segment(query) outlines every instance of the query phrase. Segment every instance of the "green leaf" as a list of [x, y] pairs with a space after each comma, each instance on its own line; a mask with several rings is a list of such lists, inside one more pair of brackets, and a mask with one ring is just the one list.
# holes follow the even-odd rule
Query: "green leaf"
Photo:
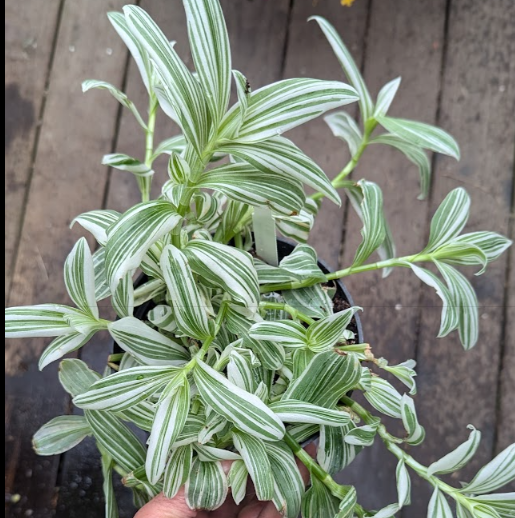
[[283, 173], [275, 173], [259, 171], [252, 166], [242, 163], [227, 164], [208, 171], [203, 174], [197, 187], [216, 190], [234, 200], [254, 206], [267, 206], [283, 214], [289, 215], [299, 213], [304, 205], [305, 197], [301, 183], [294, 178]]
[[149, 443], [146, 461], [146, 472], [148, 479], [151, 484], [155, 484], [158, 482], [165, 470], [170, 449], [178, 437], [184, 426], [190, 407], [190, 388], [189, 383], [180, 371], [176, 376], [180, 379], [182, 379], [182, 383], [177, 387], [173, 380], [169, 383], [175, 387], [175, 390], [165, 390], [158, 405], [148, 444]]
[[374, 110], [373, 117], [377, 119], [378, 117], [386, 115], [393, 101], [401, 82], [401, 78], [399, 77], [385, 84], [381, 89], [378, 95], [376, 104]]
[[423, 123], [414, 121], [383, 116], [377, 116], [377, 121], [388, 131], [409, 143], [419, 147], [427, 149], [450, 156], [458, 160], [460, 159], [460, 153], [459, 146], [451, 135], [439, 128]]
[[173, 449], [167, 464], [164, 476], [163, 494], [168, 498], [174, 498], [178, 492], [182, 485], [184, 485], [190, 476], [192, 464], [192, 458], [193, 450], [191, 445], [187, 445]]
[[458, 236], [468, 220], [470, 205], [470, 198], [466, 191], [461, 187], [455, 189], [450, 192], [439, 206], [432, 219], [430, 227], [430, 235], [428, 244], [422, 253], [428, 253], [433, 251], [446, 244], [453, 239]]
[[33, 445], [34, 449], [38, 455], [57, 455], [67, 451], [79, 444], [84, 438], [91, 434], [91, 430], [87, 422], [83, 416], [73, 415], [65, 415], [67, 416], [56, 417], [41, 427], [36, 433], [33, 438]]
[[427, 518], [453, 518], [453, 514], [449, 505], [443, 493], [436, 487], [434, 491], [428, 506]]
[[282, 137], [273, 137], [265, 141], [252, 143], [229, 142], [220, 146], [219, 151], [238, 157], [262, 172], [269, 174], [284, 174], [300, 181], [323, 193], [330, 199], [340, 206], [341, 201], [339, 196], [326, 175], [318, 165], [289, 140]]
[[406, 439], [406, 442], [411, 445], [416, 446], [422, 443], [425, 438], [425, 429], [419, 424], [413, 399], [404, 394], [401, 401], [401, 417], [404, 427], [409, 435]]
[[242, 460], [238, 460], [232, 463], [228, 476], [228, 483], [231, 489], [231, 494], [236, 505], [239, 505], [246, 496], [247, 487], [248, 471], [244, 461]]
[[94, 210], [82, 214], [76, 217], [72, 222], [70, 226], [71, 228], [76, 223], [80, 224], [83, 228], [92, 234], [100, 245], [105, 246], [107, 242], [107, 232], [111, 226], [112, 226], [120, 219], [120, 212], [109, 210]]
[[204, 426], [205, 417], [196, 415], [190, 414], [187, 419], [182, 431], [179, 435], [176, 442], [172, 446], [172, 448], [175, 448], [186, 445], [196, 443], [198, 439], [199, 435], [202, 430]]
[[310, 232], [314, 224], [314, 215], [305, 208], [309, 202], [309, 198], [306, 198], [306, 202], [305, 206], [298, 215], [290, 216], [274, 215], [275, 222], [277, 230], [284, 236], [304, 244], [308, 241]]
[[254, 268], [252, 256], [246, 252], [233, 247], [210, 241], [198, 240], [193, 240], [183, 249], [192, 271], [214, 285], [222, 288], [231, 295], [233, 300], [241, 303], [253, 311], [257, 310], [260, 296], [257, 274]]
[[93, 384], [100, 379], [100, 375], [89, 368], [85, 362], [77, 359], [66, 359], [61, 362], [59, 368], [59, 380], [64, 389], [73, 396], [77, 396], [88, 391]]
[[249, 473], [254, 485], [258, 499], [263, 501], [272, 500], [274, 493], [274, 478], [272, 475], [271, 465], [267, 455], [267, 446], [262, 440], [245, 433], [235, 430], [232, 435], [235, 447], [241, 455]]
[[116, 290], [112, 296], [111, 303], [119, 318], [129, 317], [133, 316], [135, 303], [134, 302], [134, 287], [131, 273], [128, 273], [122, 278], [117, 287]]
[[101, 456], [103, 479], [103, 490], [105, 502], [105, 518], [118, 518], [118, 508], [113, 486], [112, 473], [114, 463], [112, 458], [108, 453], [103, 453]]
[[220, 462], [202, 462], [197, 458], [193, 463], [189, 478], [186, 484], [186, 502], [191, 509], [202, 509], [210, 511], [218, 508], [224, 503], [228, 492], [228, 485], [226, 476]]
[[228, 107], [231, 85], [231, 57], [229, 39], [223, 14], [218, 0], [183, 0], [187, 16], [190, 43], [196, 71], [206, 96], [207, 101], [215, 126], [219, 123]]
[[398, 497], [398, 503], [400, 507], [411, 504], [411, 481], [409, 473], [403, 460], [400, 460], [397, 465], [396, 470], [396, 478]]
[[150, 202], [142, 203], [133, 207], [123, 215], [116, 224], [108, 230], [108, 241], [106, 247], [106, 261], [108, 282], [113, 293], [119, 281], [128, 273], [138, 268], [150, 247], [161, 238], [176, 227], [182, 217], [177, 214], [174, 206], [166, 200], [156, 200]]
[[312, 484], [310, 488], [307, 490], [302, 499], [301, 512], [302, 510], [302, 518], [333, 518], [337, 515], [340, 501], [332, 495], [328, 488], [317, 478], [313, 476], [311, 480]]
[[309, 20], [314, 20], [319, 24], [341, 65], [348, 79], [357, 92], [359, 99], [360, 109], [363, 121], [367, 121], [372, 114], [373, 108], [373, 104], [370, 95], [360, 72], [348, 49], [344, 44], [336, 30], [328, 21], [321, 17], [317, 16], [312, 16]]
[[305, 288], [281, 291], [286, 303], [301, 312], [313, 318], [320, 319], [331, 315], [333, 310], [333, 305], [326, 289], [319, 284]]
[[[500, 518], [499, 513], [493, 508], [489, 506], [480, 504], [474, 506], [473, 514], [474, 512], [474, 518]], [[513, 516], [513, 513], [510, 514]]]
[[100, 247], [93, 255], [93, 260], [95, 280], [95, 295], [97, 302], [103, 300], [111, 295], [111, 292], [107, 282], [106, 266], [105, 261], [106, 251], [104, 247]]
[[250, 328], [249, 333], [251, 337], [257, 340], [268, 340], [274, 342], [279, 342], [289, 348], [306, 347], [307, 343], [306, 336], [306, 329], [300, 324], [290, 320], [283, 320], [271, 322], [265, 321], [256, 323]]
[[189, 355], [185, 348], [174, 341], [148, 326], [141, 321], [133, 317], [126, 317], [109, 324], [108, 328], [109, 332], [121, 348], [132, 355], [145, 364], [161, 366], [181, 365], [189, 359]]
[[363, 140], [363, 136], [355, 120], [346, 112], [343, 111], [330, 114], [324, 118], [325, 121], [331, 130], [334, 136], [343, 140], [348, 144], [351, 156], [355, 156], [359, 149]]
[[126, 6], [124, 10], [127, 22], [132, 32], [149, 55], [154, 63], [154, 70], [159, 78], [167, 99], [177, 115], [177, 121], [181, 127], [185, 136], [194, 149], [196, 153], [200, 158], [207, 143], [210, 129], [210, 118], [200, 83], [195, 79], [181, 60], [164, 34], [146, 12], [137, 6]]
[[231, 383], [248, 392], [253, 393], [256, 389], [256, 383], [250, 363], [236, 350], [233, 350], [230, 354], [230, 359], [227, 368], [227, 377]]
[[47, 347], [42, 354], [39, 360], [38, 365], [39, 370], [43, 370], [49, 364], [61, 358], [68, 353], [75, 351], [82, 347], [89, 342], [95, 333], [95, 330], [85, 335], [81, 333], [75, 332], [55, 338]]
[[308, 245], [299, 243], [291, 253], [282, 259], [279, 266], [283, 269], [302, 277], [312, 277], [323, 282], [327, 279], [318, 265], [317, 256], [315, 249]]
[[307, 423], [320, 424], [328, 426], [342, 426], [346, 424], [350, 421], [350, 414], [337, 410], [333, 410], [301, 401], [283, 398], [281, 401], [271, 403], [269, 407], [283, 422], [294, 423]]
[[319, 444], [317, 452], [317, 460], [321, 467], [330, 474], [336, 473], [342, 470], [349, 465], [363, 448], [360, 446], [352, 445], [345, 442], [344, 437], [357, 426], [353, 422], [349, 422], [348, 424], [342, 427], [331, 427], [321, 426]]
[[235, 424], [240, 429], [255, 437], [270, 441], [282, 439], [284, 432], [284, 426], [278, 417], [255, 395], [248, 393], [231, 383], [222, 375], [198, 359], [197, 364], [193, 372], [196, 385], [204, 402], [213, 408], [216, 412]]
[[65, 316], [77, 311], [67, 306], [52, 304], [41, 304], [43, 305], [13, 307], [5, 310], [5, 338], [12, 338], [51, 337], [66, 335], [74, 332], [74, 330], [69, 324]]
[[203, 340], [211, 336], [211, 327], [206, 306], [202, 299], [186, 255], [173, 245], [167, 245], [164, 249], [161, 258], [161, 266], [173, 305], [174, 313], [179, 330], [187, 336]]
[[472, 430], [467, 441], [463, 443], [454, 450], [429, 466], [428, 471], [429, 475], [452, 473], [461, 469], [472, 459], [478, 448], [481, 438], [481, 432], [475, 429], [472, 425], [468, 425], [468, 428]]
[[371, 381], [371, 389], [363, 394], [367, 400], [375, 409], [384, 414], [394, 418], [401, 418], [401, 411], [402, 397], [399, 393], [390, 383], [383, 379], [378, 377], [373, 377]]
[[154, 175], [154, 171], [149, 166], [142, 162], [125, 154], [117, 153], [105, 155], [102, 160], [102, 164], [123, 171], [129, 172], [140, 178], [150, 177]]

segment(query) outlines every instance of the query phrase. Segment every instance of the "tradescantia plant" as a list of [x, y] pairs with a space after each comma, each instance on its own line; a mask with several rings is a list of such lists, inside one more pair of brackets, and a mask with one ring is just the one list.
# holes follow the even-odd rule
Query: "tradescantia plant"
[[[146, 138], [146, 154], [142, 160], [121, 154], [106, 155], [102, 163], [135, 175], [143, 201], [123, 214], [104, 209], [79, 215], [74, 221], [93, 234], [99, 246], [93, 254], [84, 237], [73, 247], [64, 267], [65, 286], [76, 307], [51, 304], [6, 309], [7, 337], [56, 337], [41, 356], [40, 369], [87, 344], [99, 330], [108, 330], [123, 352], [112, 354], [102, 375], [75, 358], [61, 361], [59, 380], [85, 415], [59, 416], [42, 427], [33, 438], [36, 451], [44, 456], [62, 453], [92, 434], [102, 455], [107, 517], [118, 516], [112, 485], [112, 471], [120, 473], [139, 507], [160, 492], [172, 498], [184, 483], [189, 507], [212, 510], [222, 505], [230, 491], [237, 504], [244, 499], [249, 476], [260, 500], [272, 500], [283, 516], [311, 518], [391, 517], [410, 502], [410, 476], [419, 475], [435, 488], [427, 511], [430, 518], [454, 516], [448, 500], [453, 500], [458, 518], [514, 516], [515, 494], [492, 493], [515, 478], [515, 445], [509, 446], [462, 487], [451, 487], [439, 476], [459, 470], [474, 456], [481, 433], [472, 427], [468, 440], [452, 452], [426, 468], [402, 449], [402, 444], [419, 445], [425, 434], [415, 411], [415, 361], [391, 366], [349, 328], [359, 307], [333, 311], [334, 280], [369, 270], [406, 268], [435, 290], [442, 301], [440, 337], [457, 329], [465, 350], [475, 346], [478, 334], [477, 300], [473, 288], [457, 266], [479, 266], [479, 274], [511, 244], [507, 238], [489, 231], [462, 233], [469, 214], [470, 198], [462, 188], [451, 191], [433, 216], [427, 247], [412, 255], [397, 258], [391, 233], [383, 215], [381, 188], [373, 182], [349, 179], [362, 154], [371, 144], [393, 145], [419, 167], [422, 197], [428, 193], [430, 166], [425, 149], [460, 158], [454, 138], [438, 128], [386, 115], [401, 80], [387, 83], [374, 103], [353, 60], [334, 28], [325, 20], [316, 17], [352, 85], [304, 78], [283, 80], [252, 92], [243, 73], [233, 70], [225, 21], [217, 0], [184, 0], [195, 73], [190, 72], [153, 20], [138, 6], [108, 16], [135, 59], [150, 97], [147, 121], [123, 92], [103, 81], [85, 81], [83, 89], [104, 88], [135, 115]], [[349, 268], [327, 274], [320, 269], [315, 250], [305, 244], [323, 196], [338, 204], [341, 188], [362, 220], [362, 241]], [[360, 507], [355, 488], [336, 483], [331, 475], [347, 467], [361, 450], [371, 445], [378, 437], [398, 460], [396, 475], [399, 499], [377, 512]], [[362, 128], [345, 112], [333, 113], [325, 118], [333, 133], [348, 143], [352, 160], [331, 183], [315, 162], [281, 134], [333, 109], [357, 101], [360, 105]], [[169, 177], [158, 200], [149, 200], [155, 159], [169, 153]], [[159, 108], [179, 125], [183, 133], [154, 146], [154, 129]], [[276, 230], [299, 243], [290, 254], [274, 265], [275, 225]], [[403, 421], [405, 437], [392, 436], [381, 421], [382, 414]], [[98, 302], [110, 297], [118, 320], [101, 318]], [[309, 456], [300, 444], [312, 437], [320, 437], [315, 460]], [[306, 490], [294, 456], [310, 471], [311, 485]], [[410, 393], [400, 394], [384, 376], [398, 377]], [[135, 426], [151, 435], [144, 446], [131, 429]], [[239, 100], [229, 109], [230, 90], [233, 80]], [[353, 397], [362, 392], [371, 409], [363, 408]], [[135, 308], [151, 303], [142, 318], [135, 318]], [[222, 460], [234, 461], [227, 477], [221, 465]], [[135, 288], [133, 280], [139, 270], [146, 276]], [[317, 191], [306, 198], [304, 184]], [[369, 260], [378, 251], [380, 261]]]

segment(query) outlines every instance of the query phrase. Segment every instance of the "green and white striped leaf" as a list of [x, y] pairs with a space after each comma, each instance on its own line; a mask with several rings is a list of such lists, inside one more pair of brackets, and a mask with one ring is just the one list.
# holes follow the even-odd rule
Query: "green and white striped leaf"
[[454, 240], [433, 251], [432, 256], [436, 259], [450, 264], [469, 265], [479, 265], [483, 268], [475, 274], [480, 275], [485, 272], [488, 261], [486, 254], [478, 247], [469, 243], [457, 242]]
[[319, 284], [305, 288], [290, 290], [285, 290], [281, 292], [285, 302], [294, 308], [310, 317], [318, 319], [324, 318], [332, 314], [333, 306], [331, 299], [325, 289]]
[[505, 237], [494, 232], [484, 231], [479, 231], [460, 235], [453, 239], [453, 242], [457, 243], [470, 244], [480, 248], [485, 255], [488, 263], [492, 262], [498, 258], [504, 251], [512, 245], [512, 241]]
[[210, 128], [210, 118], [200, 83], [195, 79], [181, 60], [164, 34], [146, 12], [137, 6], [126, 6], [124, 10], [127, 22], [132, 32], [153, 61], [155, 72], [161, 81], [162, 88], [166, 94], [167, 100], [173, 108], [177, 116], [177, 121], [181, 127], [185, 136], [194, 149], [196, 153], [200, 158], [208, 139]]
[[128, 472], [133, 471], [145, 463], [146, 450], [134, 433], [115, 416], [107, 412], [92, 410], [86, 410], [85, 416], [89, 424], [98, 443], [111, 455], [114, 460], [123, 470]]
[[115, 373], [94, 383], [87, 392], [74, 398], [74, 404], [80, 408], [99, 410], [123, 411], [150, 397], [171, 379], [173, 375], [177, 373], [177, 369], [169, 367], [143, 366], [132, 368]]
[[206, 97], [213, 121], [216, 128], [228, 108], [231, 85], [231, 57], [229, 39], [223, 13], [218, 0], [183, 0], [187, 16], [190, 43], [196, 71]]
[[237, 92], [239, 111], [240, 116], [241, 124], [245, 118], [249, 100], [249, 96], [251, 92], [250, 84], [245, 76], [239, 71], [233, 70], [232, 72]]
[[95, 295], [97, 302], [103, 300], [111, 295], [111, 291], [107, 282], [106, 265], [105, 263], [106, 251], [104, 247], [100, 247], [93, 255], [93, 261], [95, 280]]
[[101, 455], [101, 459], [103, 478], [103, 490], [105, 502], [105, 518], [118, 518], [118, 506], [117, 504], [113, 486], [112, 473], [114, 463], [112, 458], [109, 454], [105, 453]]
[[394, 99], [399, 87], [401, 82], [401, 78], [399, 77], [385, 84], [379, 92], [376, 103], [374, 109], [373, 117], [375, 118], [386, 115]]
[[240, 431], [235, 430], [232, 435], [235, 447], [240, 453], [249, 473], [254, 485], [258, 499], [263, 501], [272, 500], [274, 493], [274, 478], [272, 474], [271, 464], [267, 455], [267, 446], [262, 440]]
[[94, 383], [100, 379], [100, 375], [89, 368], [85, 362], [77, 359], [66, 359], [61, 362], [59, 368], [59, 380], [64, 389], [70, 394], [74, 396], [87, 392]]
[[182, 184], [186, 183], [189, 179], [191, 174], [191, 169], [187, 161], [183, 158], [176, 152], [172, 151], [168, 165], [168, 173], [170, 178], [174, 183], [178, 184]]
[[315, 352], [321, 352], [330, 349], [343, 339], [344, 331], [350, 323], [356, 311], [363, 308], [354, 305], [353, 307], [346, 309], [317, 321], [308, 328], [307, 333], [307, 341], [310, 349]]
[[282, 439], [285, 430], [284, 426], [278, 417], [256, 396], [246, 392], [230, 382], [222, 375], [203, 362], [199, 360], [193, 372], [196, 385], [204, 402], [213, 408], [216, 412], [235, 424], [241, 430], [259, 438], [270, 441]]
[[451, 266], [439, 261], [434, 261], [447, 284], [453, 304], [454, 309], [458, 315], [458, 329], [461, 342], [465, 350], [469, 350], [477, 343], [479, 332], [478, 300], [475, 291], [465, 276]]
[[416, 446], [422, 443], [425, 438], [425, 429], [419, 424], [413, 399], [408, 396], [409, 395], [403, 394], [401, 402], [401, 417], [404, 427], [408, 434], [406, 441], [409, 444]]
[[369, 142], [387, 145], [395, 148], [401, 152], [412, 162], [418, 167], [420, 180], [420, 188], [421, 192], [417, 199], [424, 200], [428, 195], [430, 186], [431, 170], [431, 163], [425, 151], [421, 148], [405, 141], [395, 135], [389, 134], [384, 134], [376, 137]]
[[274, 218], [277, 230], [284, 236], [303, 244], [307, 243], [309, 238], [309, 234], [314, 224], [314, 215], [306, 209], [306, 205], [308, 205], [309, 198], [306, 198], [306, 204], [299, 214], [294, 216], [283, 216], [275, 215]]
[[231, 295], [232, 299], [243, 304], [248, 308], [255, 311], [259, 303], [259, 287], [257, 275], [253, 263], [252, 256], [246, 252], [233, 247], [210, 241], [198, 240], [193, 240], [183, 249], [192, 270], [210, 283], [222, 288]]
[[39, 370], [41, 370], [51, 363], [61, 358], [68, 353], [75, 351], [82, 347], [89, 342], [95, 333], [94, 331], [85, 335], [78, 332], [73, 332], [70, 334], [57, 337], [49, 344], [42, 354], [39, 360], [38, 365]]
[[427, 518], [453, 518], [453, 514], [448, 502], [443, 493], [436, 487], [429, 502], [427, 514]]
[[231, 495], [236, 504], [239, 505], [245, 497], [247, 488], [248, 472], [247, 468], [243, 460], [236, 460], [231, 466], [228, 476], [228, 483], [231, 489]]
[[415, 395], [417, 392], [415, 378], [417, 374], [415, 370], [416, 362], [413, 360], [408, 360], [397, 365], [390, 366], [385, 358], [380, 358], [378, 361], [378, 366], [382, 369], [388, 372], [394, 376], [410, 389], [409, 395]]
[[121, 348], [132, 355], [145, 364], [150, 365], [162, 366], [181, 365], [189, 359], [189, 355], [186, 349], [181, 345], [148, 326], [141, 321], [133, 317], [126, 317], [109, 324], [108, 328], [109, 332]]
[[186, 484], [186, 502], [191, 509], [202, 509], [210, 511], [218, 508], [225, 502], [228, 491], [228, 487], [227, 478], [220, 462], [203, 462], [196, 458], [193, 463], [189, 478]]
[[321, 17], [317, 16], [312, 16], [309, 20], [314, 20], [318, 23], [325, 35], [352, 86], [356, 89], [359, 99], [360, 109], [363, 121], [367, 121], [371, 117], [373, 109], [373, 103], [363, 78], [358, 68], [349, 51], [341, 39], [337, 31], [328, 21]]
[[348, 144], [351, 156], [355, 156], [364, 138], [355, 120], [346, 112], [343, 111], [330, 114], [324, 118], [325, 121], [331, 130], [334, 136], [343, 140]]
[[376, 120], [388, 131], [409, 143], [422, 148], [427, 149], [450, 156], [458, 160], [460, 159], [460, 149], [453, 137], [443, 130], [439, 128], [425, 123], [402, 119], [383, 116], [377, 116]]
[[355, 488], [351, 486], [349, 490], [342, 500], [340, 501], [339, 506], [339, 511], [335, 517], [336, 518], [353, 518], [354, 514], [354, 509], [357, 503], [357, 494]]
[[355, 355], [342, 356], [332, 351], [328, 351], [316, 355], [307, 366], [302, 375], [292, 382], [285, 393], [282, 399], [294, 399], [329, 408], [334, 407], [339, 399], [359, 382], [361, 371], [359, 361]]
[[274, 342], [279, 342], [289, 348], [306, 347], [307, 343], [306, 334], [306, 329], [299, 323], [289, 320], [282, 320], [273, 322], [265, 321], [256, 323], [249, 329], [249, 335], [256, 340], [266, 340]]
[[327, 426], [342, 426], [347, 424], [350, 420], [349, 414], [338, 410], [334, 410], [292, 399], [281, 399], [283, 400], [271, 403], [269, 407], [283, 422], [294, 423], [306, 423], [319, 424]]
[[479, 494], [494, 491], [515, 480], [515, 443], [510, 445], [479, 471], [470, 483], [464, 486], [461, 491], [465, 493], [472, 493]]
[[357, 426], [353, 422], [349, 422], [348, 424], [342, 427], [331, 427], [321, 426], [319, 444], [317, 451], [317, 460], [321, 467], [330, 474], [336, 473], [342, 470], [349, 465], [363, 448], [360, 446], [353, 445], [346, 443], [344, 439], [347, 434]]
[[321, 168], [288, 139], [281, 137], [273, 137], [264, 141], [252, 143], [238, 142], [230, 142], [221, 146], [218, 150], [243, 160], [257, 169], [265, 173], [272, 174], [276, 173], [290, 176], [312, 187], [316, 190], [323, 193], [338, 205], [341, 203], [340, 197]]
[[290, 448], [281, 441], [273, 443], [267, 443], [266, 449], [271, 466], [271, 471], [274, 475], [274, 496], [272, 500], [278, 511], [286, 518], [296, 518], [299, 516], [302, 496], [305, 490], [304, 484], [293, 454]]
[[[473, 515], [474, 518], [500, 518], [500, 514], [495, 509], [490, 506], [479, 504], [474, 506]], [[513, 514], [511, 511], [511, 516], [513, 516]]]
[[191, 471], [193, 450], [191, 445], [187, 445], [173, 449], [167, 464], [164, 476], [163, 493], [168, 498], [174, 498], [178, 492], [182, 485], [184, 485], [188, 479]]
[[384, 414], [394, 418], [402, 418], [401, 413], [402, 397], [396, 389], [387, 381], [378, 377], [373, 377], [371, 381], [371, 389], [363, 394], [367, 400], [375, 409]]
[[165, 154], [171, 155], [173, 153], [182, 154], [187, 146], [186, 140], [182, 134], [164, 140], [158, 144], [154, 151], [154, 155], [152, 158], [152, 162], [159, 156]]
[[332, 495], [328, 488], [314, 476], [311, 479], [311, 486], [303, 496], [301, 508], [302, 518], [333, 518], [338, 514], [340, 500]]
[[202, 445], [196, 444], [194, 447], [199, 459], [204, 462], [227, 461], [232, 461], [241, 460], [242, 457], [237, 453], [224, 449], [206, 445]]
[[198, 439], [199, 434], [203, 427], [205, 422], [205, 416], [199, 415], [189, 414], [182, 431], [179, 435], [176, 442], [172, 446], [172, 448], [175, 448], [186, 445], [196, 443]]
[[33, 445], [34, 449], [38, 455], [57, 455], [67, 451], [77, 445], [86, 437], [91, 434], [91, 429], [86, 420], [83, 416], [75, 415], [67, 415], [54, 418], [39, 429], [33, 437]]
[[472, 425], [467, 425], [471, 432], [468, 439], [454, 450], [432, 464], [428, 468], [428, 474], [433, 475], [452, 473], [461, 469], [472, 459], [476, 452], [481, 440], [481, 432], [475, 429]]
[[147, 317], [149, 321], [155, 326], [162, 330], [173, 333], [177, 328], [172, 308], [170, 306], [161, 304], [157, 306], [149, 312]]
[[5, 310], [5, 338], [12, 338], [53, 337], [73, 333], [74, 329], [70, 326], [65, 316], [77, 311], [67, 306], [52, 304], [41, 304], [43, 305], [13, 307]]
[[114, 292], [119, 281], [129, 272], [138, 268], [150, 247], [161, 238], [173, 229], [181, 221], [181, 216], [177, 214], [174, 206], [166, 200], [156, 200], [149, 202], [138, 204], [125, 213], [114, 226], [109, 229], [106, 250], [107, 277], [112, 291]]
[[257, 258], [254, 258], [254, 266], [258, 276], [259, 284], [282, 283], [299, 280], [300, 276], [281, 268], [269, 265]]
[[134, 308], [134, 287], [131, 273], [129, 271], [122, 279], [119, 283], [112, 297], [111, 302], [119, 318], [121, 318], [133, 316]]
[[202, 175], [197, 187], [212, 189], [221, 193], [234, 200], [254, 206], [267, 206], [282, 214], [289, 215], [299, 213], [304, 205], [305, 197], [301, 183], [297, 180], [283, 173], [275, 173], [259, 171], [252, 166], [242, 163], [227, 164], [208, 171]]
[[325, 275], [318, 265], [317, 253], [311, 246], [304, 244], [300, 244], [295, 247], [292, 253], [282, 259], [279, 266], [282, 268], [302, 277], [313, 277], [320, 281], [325, 281], [326, 279]]
[[214, 435], [219, 433], [224, 430], [227, 425], [227, 421], [224, 417], [220, 415], [215, 412], [211, 412], [205, 424], [201, 429], [198, 434], [198, 444], [205, 444], [210, 442]]
[[430, 227], [430, 234], [428, 244], [422, 253], [428, 253], [433, 251], [457, 237], [465, 225], [469, 217], [470, 201], [470, 197], [464, 189], [460, 187], [451, 191], [442, 202], [433, 216]]
[[164, 249], [161, 258], [161, 266], [173, 306], [178, 329], [187, 336], [202, 340], [207, 339], [211, 334], [211, 326], [208, 317], [208, 310], [196, 284], [187, 256], [180, 250], [172, 245], [167, 245]]
[[411, 504], [411, 481], [409, 473], [403, 460], [400, 460], [397, 465], [396, 470], [396, 478], [398, 497], [398, 503], [400, 507]]
[[383, 508], [375, 514], [374, 513], [374, 518], [389, 518], [394, 517], [396, 513], [400, 510], [400, 508], [399, 504], [395, 503], [394, 504], [390, 504]]
[[153, 421], [155, 414], [155, 405], [147, 401], [143, 401], [122, 412], [116, 412], [116, 415], [126, 421], [134, 423], [139, 428], [147, 432], [151, 431]]
[[371, 425], [365, 425], [358, 427], [353, 428], [346, 434], [345, 438], [345, 442], [352, 445], [357, 446], [367, 447], [371, 446], [374, 442], [378, 427], [379, 423]]
[[82, 84], [82, 91], [84, 93], [92, 89], [101, 89], [106, 90], [123, 106], [129, 109], [132, 113], [141, 127], [146, 131], [147, 127], [134, 103], [127, 97], [127, 95], [111, 84], [107, 82], [98, 80], [93, 80], [85, 80]]
[[[182, 383], [175, 389], [164, 393], [158, 405], [148, 444], [148, 449], [145, 466], [148, 479], [151, 484], [156, 484], [163, 474], [166, 467], [169, 451], [181, 432], [186, 420], [190, 407], [190, 388], [189, 383], [180, 371], [177, 376], [183, 379]], [[169, 383], [173, 384], [173, 380]]]
[[118, 221], [121, 215], [117, 211], [109, 210], [94, 210], [82, 214], [76, 217], [72, 222], [70, 226], [71, 228], [76, 223], [80, 224], [83, 228], [92, 234], [100, 245], [105, 246], [107, 242], [107, 230]]
[[[481, 505], [485, 505], [489, 508], [495, 510], [500, 518], [513, 518], [515, 506], [515, 491], [510, 493], [499, 493], [488, 495], [482, 495], [468, 499], [473, 502], [477, 502]], [[462, 518], [460, 515], [458, 518]]]
[[118, 153], [103, 155], [102, 164], [119, 170], [129, 172], [140, 178], [144, 178], [153, 176], [154, 172], [149, 166], [142, 162], [125, 154]]
[[230, 359], [227, 368], [227, 377], [229, 381], [247, 392], [254, 393], [256, 389], [256, 383], [250, 363], [236, 350], [233, 350], [230, 354]]

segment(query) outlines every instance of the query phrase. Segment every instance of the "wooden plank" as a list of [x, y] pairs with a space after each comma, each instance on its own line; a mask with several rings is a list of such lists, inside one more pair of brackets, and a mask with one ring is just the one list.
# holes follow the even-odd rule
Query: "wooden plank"
[[[56, 48], [55, 65], [50, 78], [50, 86], [20, 246], [9, 304], [14, 305], [48, 302], [67, 302], [62, 275], [62, 264], [81, 231], [66, 231], [74, 215], [101, 206], [104, 192], [105, 174], [98, 164], [103, 153], [110, 150], [117, 110], [116, 102], [103, 92], [81, 96], [80, 81], [93, 75], [120, 85], [125, 63], [125, 50], [113, 35], [105, 15], [107, 9], [121, 8], [124, 2], [96, 0], [86, 3], [66, 2]], [[9, 402], [9, 410], [6, 420], [6, 465], [9, 483], [6, 492], [21, 495], [21, 501], [11, 508], [13, 516], [34, 516], [45, 518], [53, 515], [55, 502], [55, 484], [59, 458], [39, 458], [31, 450], [31, 435], [47, 420], [66, 411], [68, 398], [58, 384], [57, 367], [53, 365], [40, 374], [37, 369], [37, 360], [48, 340], [7, 341], [6, 348], [6, 397]]]
[[[464, 186], [472, 197], [472, 214], [467, 230], [488, 229], [507, 234], [513, 180], [515, 89], [515, 13], [510, 0], [497, 0], [486, 4], [478, 0], [465, 0], [451, 3], [448, 46], [444, 74], [440, 124], [456, 136], [462, 148], [462, 161], [458, 164], [448, 159], [438, 159], [432, 199], [433, 209], [453, 187]], [[483, 440], [477, 455], [453, 482], [459, 486], [459, 480], [466, 480], [493, 455], [496, 419], [498, 365], [503, 322], [504, 291], [507, 256], [490, 266], [484, 276], [470, 278], [478, 294], [481, 327], [479, 341], [476, 348], [464, 354], [455, 333], [443, 340], [435, 340], [439, 317], [437, 308], [426, 307], [437, 303], [435, 298], [426, 295], [423, 300], [418, 360], [419, 381], [421, 396], [417, 406], [427, 429], [427, 440], [417, 451], [417, 457], [424, 463], [431, 463], [467, 438], [466, 425], [471, 423], [483, 432]], [[414, 481], [414, 490], [418, 496], [406, 516], [423, 516], [429, 489], [424, 482]]]
[[[403, 117], [434, 123], [436, 119], [445, 19], [445, 0], [426, 2], [422, 0], [385, 0], [372, 3], [364, 71], [365, 80], [374, 98], [385, 83], [399, 76], [403, 78], [398, 94], [389, 112], [393, 116]], [[385, 357], [393, 364], [414, 357], [418, 318], [418, 280], [404, 269], [394, 271], [387, 279], [381, 279], [381, 271], [345, 279], [357, 305], [364, 307], [363, 318], [366, 341], [371, 344], [376, 355]], [[381, 146], [371, 146], [366, 150], [361, 163], [353, 175], [354, 179], [366, 178], [379, 184], [384, 192], [386, 214], [400, 255], [414, 253], [423, 249], [428, 206], [427, 202], [416, 200], [420, 191], [417, 169], [398, 151]], [[396, 500], [395, 482], [391, 475], [395, 469], [396, 461], [379, 442], [372, 448], [364, 451], [344, 474], [358, 488], [368, 488], [362, 491], [365, 507], [378, 508]], [[350, 265], [361, 239], [361, 222], [351, 208], [348, 215], [342, 261], [344, 266]], [[394, 431], [399, 428], [398, 423], [391, 423]]]
[[8, 22], [5, 26], [5, 219], [5, 300], [8, 298], [23, 212], [27, 186], [29, 181], [35, 137], [37, 132], [37, 120], [40, 114], [44, 97], [44, 91], [51, 59], [61, 0], [53, 0], [43, 3], [33, 0], [25, 2], [22, 10], [18, 2], [11, 0], [5, 4], [5, 18]]

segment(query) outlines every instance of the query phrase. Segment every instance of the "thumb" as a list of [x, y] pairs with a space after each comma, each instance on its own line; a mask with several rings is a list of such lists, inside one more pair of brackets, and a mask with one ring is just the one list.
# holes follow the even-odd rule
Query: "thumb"
[[190, 509], [186, 503], [185, 499], [184, 488], [181, 488], [177, 495], [172, 499], [167, 498], [162, 494], [160, 494], [154, 498], [147, 504], [140, 509], [134, 518], [200, 518], [201, 515], [198, 515], [197, 511]]

